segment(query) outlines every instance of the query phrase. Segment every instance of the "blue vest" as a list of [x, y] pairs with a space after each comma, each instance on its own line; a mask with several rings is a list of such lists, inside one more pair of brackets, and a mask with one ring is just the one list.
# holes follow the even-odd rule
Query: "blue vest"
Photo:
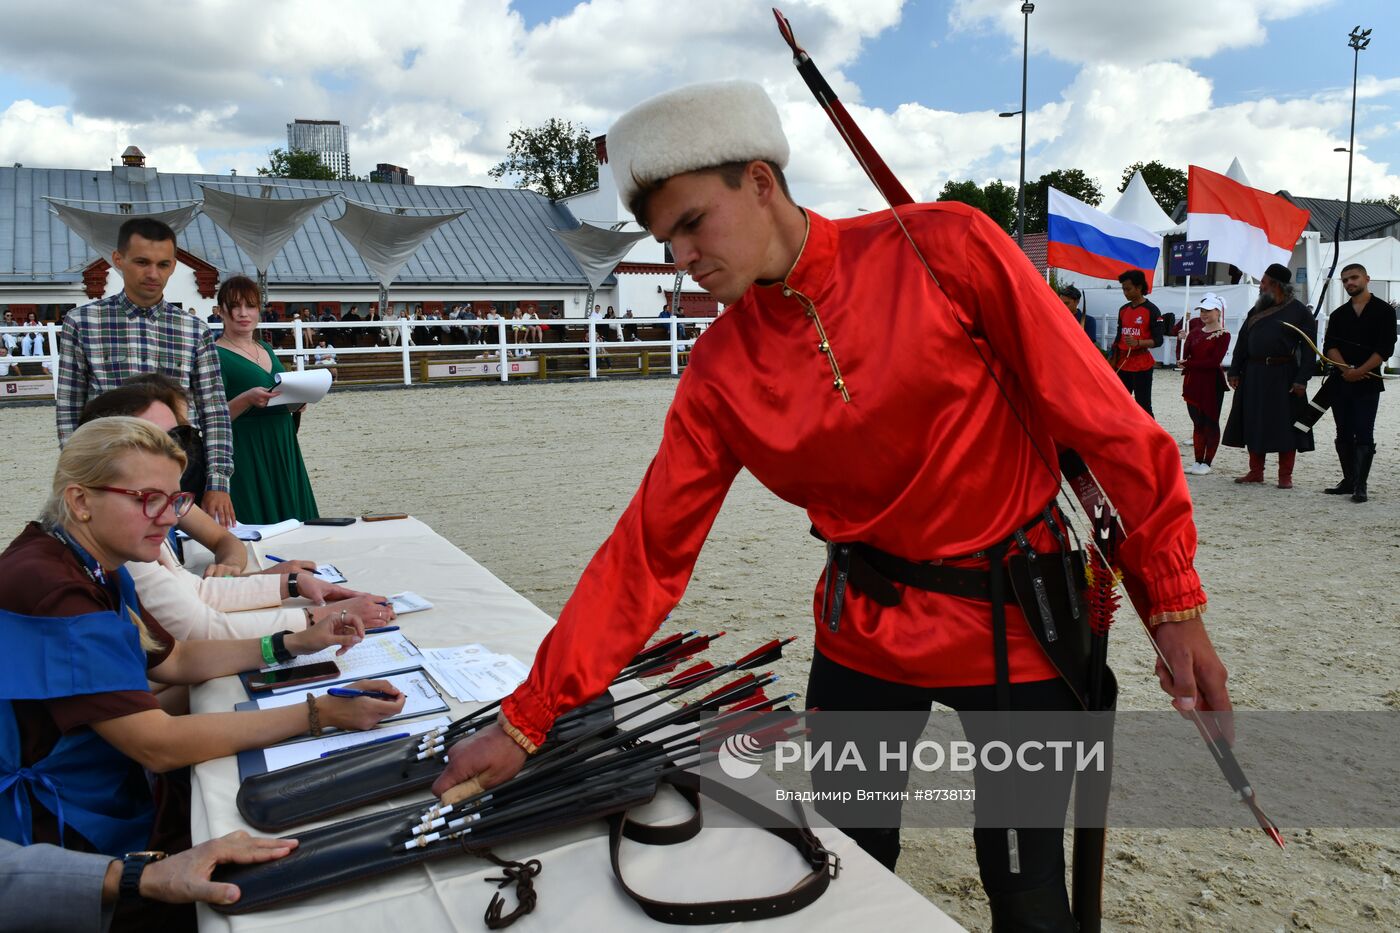
[[45, 758], [25, 768], [21, 764], [20, 736], [11, 700], [43, 700], [98, 693], [147, 690], [146, 657], [129, 613], [140, 611], [130, 574], [123, 567], [116, 574], [122, 609], [65, 617], [32, 617], [0, 610], [0, 644], [7, 655], [6, 676], [0, 679], [0, 836], [24, 846], [31, 843], [32, 806], [35, 802], [56, 816], [61, 841], [65, 827], [70, 825], [102, 854], [115, 855], [147, 848], [154, 821], [154, 808], [148, 788], [132, 791], [130, 777], [135, 763], [88, 728], [63, 736]]

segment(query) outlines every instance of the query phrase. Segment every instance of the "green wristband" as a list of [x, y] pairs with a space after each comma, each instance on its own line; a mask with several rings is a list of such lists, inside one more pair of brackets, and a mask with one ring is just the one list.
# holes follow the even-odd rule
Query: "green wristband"
[[273, 666], [278, 663], [274, 652], [271, 635], [262, 637], [260, 644], [262, 656], [267, 666]]

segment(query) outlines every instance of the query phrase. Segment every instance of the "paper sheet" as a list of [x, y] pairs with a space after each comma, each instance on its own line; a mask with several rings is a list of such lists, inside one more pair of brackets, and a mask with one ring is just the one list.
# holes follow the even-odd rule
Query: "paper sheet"
[[327, 564], [318, 564], [312, 575], [328, 583], [335, 584], [348, 582], [346, 576], [333, 565]]
[[[262, 670], [279, 670], [328, 661], [335, 661], [341, 673], [337, 681], [366, 679], [416, 668], [423, 662], [418, 648], [400, 632], [391, 632], [380, 635], [368, 636], [359, 644], [340, 656], [336, 656], [337, 646], [332, 646], [314, 654], [298, 657], [289, 662]], [[269, 692], [273, 695], [295, 691], [305, 694], [307, 685], [283, 687]]]
[[310, 369], [303, 371], [288, 371], [276, 374], [274, 378], [278, 394], [267, 402], [268, 406], [285, 405], [298, 405], [314, 403], [324, 398], [331, 386], [332, 378], [328, 369]]
[[244, 541], [258, 541], [267, 539], [299, 528], [303, 524], [299, 520], [289, 519], [282, 522], [273, 524], [252, 524], [236, 523], [231, 530], [236, 537]]
[[396, 724], [362, 732], [337, 733], [328, 737], [288, 743], [267, 748], [262, 751], [267, 771], [273, 771], [320, 758], [324, 753], [346, 749], [391, 736], [405, 734], [418, 735], [435, 728], [448, 726], [452, 722], [446, 715], [409, 723]]
[[424, 649], [423, 654], [423, 666], [440, 686], [460, 702], [489, 702], [501, 699], [513, 691], [528, 675], [528, 668], [514, 656], [496, 654], [479, 643], [444, 649]]
[[433, 608], [433, 604], [417, 594], [409, 591], [391, 595], [389, 599], [396, 614], [401, 615]]
[[[444, 710], [448, 706], [421, 668], [381, 678], [392, 684], [406, 696], [404, 710], [393, 719], [410, 718]], [[304, 703], [307, 692], [322, 697], [333, 687], [344, 687], [354, 680], [365, 679], [358, 676], [349, 680], [342, 678], [332, 683], [323, 683], [312, 685], [303, 685], [295, 692], [274, 694], [249, 701], [251, 708], [267, 709]], [[249, 704], [238, 704], [241, 708]]]

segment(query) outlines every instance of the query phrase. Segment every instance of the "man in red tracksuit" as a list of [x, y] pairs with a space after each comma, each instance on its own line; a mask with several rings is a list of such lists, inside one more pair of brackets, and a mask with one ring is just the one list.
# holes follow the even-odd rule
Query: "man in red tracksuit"
[[[776, 495], [805, 510], [817, 532], [829, 542], [859, 542], [906, 562], [940, 562], [992, 574], [984, 550], [1006, 545], [1021, 528], [1030, 547], [1053, 552], [1058, 522], [1044, 521], [1057, 490], [1056, 442], [1079, 450], [1120, 508], [1128, 534], [1119, 551], [1125, 571], [1142, 582], [1151, 604], [1151, 624], [1177, 678], [1158, 674], [1179, 709], [1229, 709], [1226, 675], [1202, 624], [1206, 598], [1193, 565], [1197, 537], [1175, 442], [1121, 391], [1119, 381], [1015, 244], [986, 215], [953, 201], [899, 208], [898, 215], [933, 267], [930, 278], [889, 211], [834, 222], [792, 202], [781, 172], [789, 151], [774, 107], [757, 84], [724, 82], [680, 89], [645, 102], [616, 121], [607, 148], [624, 203], [700, 285], [728, 306], [695, 349], [669, 409], [660, 449], [614, 531], [593, 558], [537, 655], [529, 678], [504, 702], [498, 723], [453, 747], [436, 793], [472, 777], [488, 787], [515, 774], [559, 715], [599, 694], [678, 603], [715, 516], [740, 469], [747, 469]], [[827, 709], [918, 709], [936, 701], [962, 709], [994, 709], [1003, 690], [1016, 708], [1078, 709], [1018, 608], [1005, 608], [1005, 676], [994, 654], [993, 612], [985, 602], [893, 583], [899, 605], [882, 605], [853, 585], [833, 621], [824, 589], [815, 593], [816, 647], [806, 704]], [[974, 838], [997, 929], [1070, 929], [1061, 829], [1021, 831], [1019, 864], [1009, 863], [1005, 832], [977, 830]], [[898, 853], [898, 830], [850, 834], [891, 867]]]
[[1155, 304], [1146, 298], [1147, 284], [1146, 277], [1140, 269], [1128, 269], [1118, 277], [1126, 302], [1120, 309], [1118, 319], [1118, 331], [1114, 343], [1114, 364], [1123, 385], [1149, 415], [1153, 415], [1152, 400], [1152, 379], [1155, 362], [1150, 349], [1163, 345], [1164, 327], [1160, 311]]

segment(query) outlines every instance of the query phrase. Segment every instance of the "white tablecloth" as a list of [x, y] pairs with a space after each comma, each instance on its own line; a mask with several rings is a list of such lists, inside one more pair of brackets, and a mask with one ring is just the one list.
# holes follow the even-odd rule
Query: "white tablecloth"
[[[552, 619], [426, 525], [409, 519], [335, 527], [308, 526], [251, 546], [256, 554], [330, 562], [347, 575], [351, 587], [384, 594], [412, 590], [435, 604], [433, 609], [399, 618], [402, 631], [420, 647], [445, 647], [476, 642], [529, 663]], [[230, 918], [200, 905], [200, 929], [299, 933], [369, 931], [482, 931], [484, 911], [496, 886], [483, 881], [500, 870], [487, 862], [461, 855], [418, 866], [310, 897], [292, 906]], [[623, 864], [633, 890], [663, 900], [709, 900], [760, 896], [788, 888], [806, 874], [806, 866], [791, 847], [761, 829], [708, 829], [687, 843], [661, 848], [624, 843]], [[506, 858], [540, 858], [544, 870], [534, 882], [539, 899], [536, 910], [515, 925], [521, 932], [555, 930], [658, 930], [666, 927], [651, 920], [619, 889], [612, 874], [603, 822], [502, 846], [497, 853]], [[892, 929], [961, 930], [957, 924], [835, 830], [821, 830], [823, 843], [841, 856], [843, 871], [814, 905], [787, 917], [751, 924], [749, 928], [774, 931], [849, 930], [859, 924]], [[234, 804], [239, 782], [234, 757], [204, 763], [193, 769], [192, 831], [195, 843], [246, 827]], [[227, 711], [247, 696], [235, 677], [225, 677], [192, 690], [192, 709], [197, 713]], [[660, 798], [641, 816], [662, 822], [669, 812], [681, 813], [675, 800]], [[427, 790], [376, 805], [380, 809], [429, 798]], [[452, 717], [470, 710], [453, 702]], [[507, 892], [507, 912], [514, 907], [513, 893]], [[344, 819], [373, 809], [367, 808], [335, 818]]]

